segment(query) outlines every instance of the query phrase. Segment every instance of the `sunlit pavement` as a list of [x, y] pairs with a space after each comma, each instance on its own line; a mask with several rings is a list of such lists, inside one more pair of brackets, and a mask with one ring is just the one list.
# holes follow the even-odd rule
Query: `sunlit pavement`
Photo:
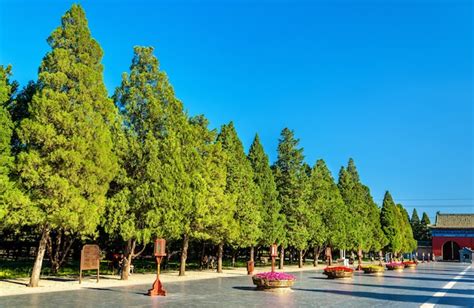
[[[449, 263], [421, 263], [415, 271], [406, 269], [402, 272], [386, 271], [383, 276], [373, 276], [355, 272], [354, 279], [344, 280], [329, 280], [319, 272], [310, 271], [295, 273], [297, 278], [292, 293], [279, 294], [257, 291], [253, 287], [251, 277], [234, 277], [170, 283], [165, 285], [169, 296], [152, 298], [145, 295], [149, 285], [145, 285], [115, 288], [98, 288], [59, 292], [1, 297], [0, 307], [169, 307], [328, 307], [332, 306], [343, 307], [417, 307], [424, 305], [436, 304], [436, 307], [448, 307], [457, 306], [474, 307], [474, 271], [472, 267], [460, 278], [459, 274], [468, 268], [469, 264]], [[451, 285], [450, 289], [442, 288]], [[454, 280], [455, 284], [449, 283]]]

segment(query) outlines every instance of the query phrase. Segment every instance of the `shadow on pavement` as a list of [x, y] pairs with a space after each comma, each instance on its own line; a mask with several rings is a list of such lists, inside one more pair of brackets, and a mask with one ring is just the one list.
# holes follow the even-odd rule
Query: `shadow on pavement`
[[[441, 290], [440, 288], [433, 288], [421, 287], [409, 286], [387, 285], [368, 284], [358, 283], [352, 283], [353, 285], [360, 286], [380, 288], [396, 289], [403, 290], [409, 290], [427, 292], [435, 293]], [[474, 295], [474, 291], [466, 289], [465, 290], [461, 289], [446, 289], [442, 290], [448, 294], [454, 293], [457, 294], [470, 295]]]
[[430, 296], [414, 295], [392, 294], [370, 292], [358, 291], [329, 290], [312, 289], [296, 288], [292, 289], [296, 291], [300, 291], [322, 293], [348, 296], [387, 301], [401, 302], [414, 303], [424, 303], [432, 301], [434, 302], [437, 301], [437, 304], [470, 306], [473, 304], [468, 304], [474, 302], [474, 298], [455, 296], [457, 297], [453, 297], [433, 298]]
[[[403, 279], [413, 280], [428, 281], [442, 281], [449, 282], [453, 281], [453, 279], [444, 278], [440, 278], [420, 277], [416, 277], [398, 276], [385, 275], [381, 276], [384, 278]], [[474, 279], [458, 279], [454, 281], [458, 282], [473, 283], [474, 283]]]

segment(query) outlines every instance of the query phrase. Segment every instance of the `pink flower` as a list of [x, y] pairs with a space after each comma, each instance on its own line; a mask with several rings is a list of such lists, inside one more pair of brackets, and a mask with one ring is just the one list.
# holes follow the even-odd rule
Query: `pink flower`
[[294, 276], [290, 274], [278, 272], [263, 272], [265, 273], [260, 273], [255, 275], [256, 278], [264, 279], [269, 280], [295, 280], [295, 276]]

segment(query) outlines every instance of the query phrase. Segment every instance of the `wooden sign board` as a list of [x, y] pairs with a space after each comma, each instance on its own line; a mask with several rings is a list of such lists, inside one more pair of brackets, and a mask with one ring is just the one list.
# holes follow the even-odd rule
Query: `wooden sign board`
[[88, 244], [84, 245], [81, 251], [80, 273], [79, 282], [80, 284], [82, 281], [82, 271], [85, 270], [97, 270], [97, 282], [99, 282], [99, 278], [100, 256], [100, 249], [98, 245]]

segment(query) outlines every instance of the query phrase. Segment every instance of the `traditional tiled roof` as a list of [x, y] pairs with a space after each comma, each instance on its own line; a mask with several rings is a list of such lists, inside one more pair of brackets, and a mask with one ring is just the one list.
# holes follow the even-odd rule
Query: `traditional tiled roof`
[[444, 214], [438, 213], [436, 217], [436, 221], [435, 225], [431, 226], [432, 228], [457, 229], [465, 229], [463, 228], [474, 229], [474, 214]]

